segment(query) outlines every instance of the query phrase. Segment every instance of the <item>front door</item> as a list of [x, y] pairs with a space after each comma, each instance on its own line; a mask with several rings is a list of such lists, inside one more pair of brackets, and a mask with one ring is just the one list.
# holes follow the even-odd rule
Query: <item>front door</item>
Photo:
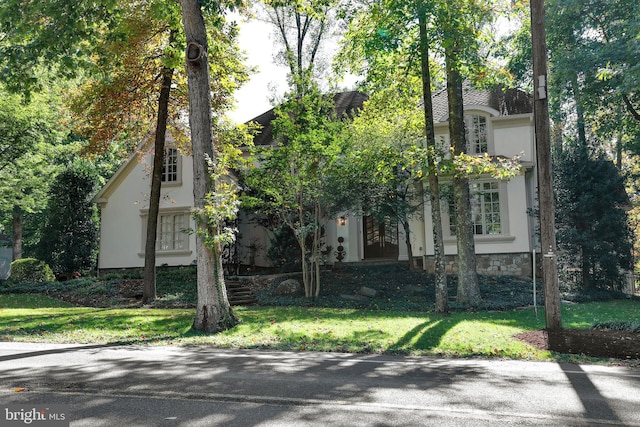
[[379, 221], [371, 216], [365, 216], [363, 222], [365, 242], [364, 255], [365, 259], [372, 258], [398, 258], [398, 230], [397, 221], [394, 221], [387, 217], [384, 221]]

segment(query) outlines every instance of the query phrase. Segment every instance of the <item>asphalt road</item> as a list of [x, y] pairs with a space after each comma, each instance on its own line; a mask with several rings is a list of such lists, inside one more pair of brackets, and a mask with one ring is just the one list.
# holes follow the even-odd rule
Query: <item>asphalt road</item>
[[426, 426], [539, 426], [579, 426], [612, 425], [640, 426], [640, 369], [585, 365], [513, 361], [301, 352], [284, 352], [241, 350], [221, 350], [204, 347], [90, 346], [0, 343], [0, 426], [3, 426], [3, 406], [67, 405], [71, 426]]

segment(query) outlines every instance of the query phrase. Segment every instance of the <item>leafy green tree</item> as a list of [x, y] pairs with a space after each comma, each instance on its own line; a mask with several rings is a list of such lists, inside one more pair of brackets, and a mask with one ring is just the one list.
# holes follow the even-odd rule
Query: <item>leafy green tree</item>
[[[16, 18], [8, 25], [7, 50], [8, 64], [22, 66], [26, 63], [39, 64], [45, 61], [53, 64], [52, 72], [68, 78], [78, 74], [88, 77], [77, 95], [72, 98], [76, 131], [89, 137], [90, 144], [86, 151], [91, 153], [102, 152], [120, 136], [120, 141], [138, 142], [151, 129], [156, 128], [156, 171], [153, 175], [148, 229], [148, 239], [153, 250], [145, 251], [145, 276], [144, 299], [147, 303], [155, 298], [155, 238], [159, 200], [161, 167], [164, 144], [168, 105], [174, 65], [177, 61], [165, 52], [178, 50], [170, 43], [175, 39], [171, 34], [163, 53], [163, 33], [174, 34], [179, 25], [179, 11], [173, 2], [165, 6], [158, 2], [122, 2], [106, 0], [101, 2], [76, 2], [73, 6], [61, 8], [58, 0], [48, 0], [33, 8], [23, 2], [8, 2], [0, 13]], [[9, 74], [8, 78], [18, 90], [29, 91], [43, 86], [36, 80], [27, 84]], [[149, 108], [149, 91], [155, 90], [158, 85], [162, 87], [156, 109]], [[155, 126], [148, 119], [157, 108], [158, 118]], [[69, 22], [69, 16], [84, 13], [77, 21]], [[158, 66], [158, 57], [165, 59], [165, 66]], [[25, 56], [23, 49], [28, 47], [29, 51]], [[43, 21], [48, 25], [37, 25]], [[27, 27], [31, 27], [27, 36]]]
[[317, 297], [320, 291], [321, 235], [321, 219], [330, 214], [332, 209], [327, 199], [330, 176], [343, 148], [342, 129], [344, 125], [341, 121], [336, 119], [332, 99], [321, 95], [317, 90], [312, 92], [307, 89], [305, 95], [298, 95], [276, 108], [276, 118], [273, 122], [273, 134], [278, 143], [278, 147], [259, 151], [257, 156], [260, 166], [249, 171], [246, 178], [248, 186], [255, 193], [254, 206], [266, 213], [274, 215], [293, 232], [299, 246], [302, 262], [303, 281], [306, 297]]
[[562, 99], [573, 99], [576, 105], [577, 127], [582, 139], [584, 134], [596, 134], [602, 139], [619, 139], [626, 142], [628, 147], [635, 149], [640, 129], [640, 80], [638, 76], [640, 68], [640, 56], [637, 37], [639, 21], [640, 6], [637, 2], [626, 0], [607, 2], [600, 0], [590, 0], [585, 2], [553, 0], [548, 2], [550, 64], [553, 78]]
[[423, 154], [421, 150], [424, 139], [424, 124], [419, 107], [420, 80], [413, 77], [413, 86], [405, 83], [376, 91], [349, 126], [350, 139], [344, 158], [340, 160], [340, 173], [337, 177], [336, 190], [331, 193], [341, 195], [344, 209], [361, 211], [382, 221], [386, 218], [392, 218], [402, 225], [404, 231], [410, 269], [414, 270], [410, 225], [412, 219], [421, 217], [424, 207], [421, 185]]
[[0, 149], [3, 153], [0, 168], [0, 211], [4, 228], [11, 231], [13, 243], [13, 260], [21, 259], [23, 251], [23, 222], [25, 215], [41, 212], [46, 204], [49, 185], [58, 168], [56, 160], [61, 152], [68, 148], [59, 146], [62, 137], [56, 122], [56, 114], [59, 110], [59, 106], [54, 97], [44, 94], [33, 96], [28, 102], [24, 96], [9, 93], [1, 86], [0, 93], [3, 101], [0, 105]]
[[[156, 2], [122, 2], [117, 6], [121, 17], [96, 46], [92, 61], [98, 72], [92, 72], [71, 101], [77, 130], [91, 141], [85, 151], [92, 153], [101, 153], [110, 145], [121, 141], [129, 152], [154, 129], [153, 162], [149, 200], [149, 213], [147, 219], [144, 265], [143, 302], [148, 303], [156, 299], [156, 283], [155, 276], [157, 225], [167, 127], [173, 128], [177, 139], [183, 134], [178, 117], [186, 103], [185, 96], [171, 96], [175, 70], [181, 65], [177, 42], [180, 26], [178, 5], [174, 3], [164, 4]], [[176, 93], [186, 93], [185, 89], [176, 84]], [[157, 99], [150, 95], [158, 94]]]
[[47, 81], [42, 79], [43, 69], [54, 76], [72, 80], [91, 67], [90, 56], [86, 54], [96, 45], [104, 34], [104, 29], [109, 27], [120, 18], [115, 0], [88, 1], [45, 0], [37, 2], [29, 2], [21, 0], [5, 0], [0, 7], [0, 78], [11, 91], [24, 92], [38, 91], [47, 86]]
[[[467, 145], [464, 121], [463, 80], [479, 74], [486, 74], [487, 68], [484, 61], [480, 56], [483, 26], [490, 22], [495, 16], [492, 1], [471, 1], [460, 0], [453, 2], [441, 2], [436, 10], [436, 25], [442, 38], [441, 45], [444, 52], [447, 84], [449, 133], [454, 155], [465, 154]], [[458, 275], [457, 302], [463, 305], [477, 306], [482, 301], [477, 277], [474, 235], [469, 178], [461, 174], [455, 174], [453, 180], [454, 197], [456, 209], [456, 224]]]
[[[582, 142], [609, 150], [613, 144], [620, 169], [623, 151], [628, 150], [637, 154], [640, 131], [640, 111], [638, 70], [640, 66], [640, 57], [637, 45], [638, 12], [640, 7], [636, 1], [618, 0], [611, 2], [599, 0], [580, 1], [568, 0], [546, 0], [547, 43], [549, 54], [549, 79], [550, 113], [554, 126], [556, 140], [577, 135]], [[525, 18], [519, 31], [509, 37], [503, 56], [509, 59], [508, 68], [518, 80], [521, 86], [531, 86], [530, 62], [531, 52], [529, 29]], [[528, 7], [524, 2], [518, 2], [518, 9]]]
[[626, 272], [632, 269], [632, 253], [631, 234], [626, 213], [624, 209], [629, 203], [624, 187], [624, 180], [613, 163], [600, 152], [590, 153], [584, 145], [576, 144], [556, 153], [554, 174], [555, 182], [556, 223], [559, 248], [567, 254], [571, 254], [566, 261], [567, 266], [581, 268], [581, 284], [585, 288], [623, 289]]
[[96, 263], [98, 236], [98, 222], [97, 207], [92, 201], [100, 178], [92, 164], [84, 161], [76, 161], [56, 175], [50, 187], [46, 213], [46, 222], [42, 229], [40, 241], [36, 251], [36, 258], [44, 261], [50, 265], [54, 272], [58, 274], [69, 275], [76, 272], [85, 274], [93, 271]]
[[327, 65], [323, 53], [327, 40], [340, 22], [340, 7], [345, 5], [342, 0], [262, 0], [262, 13], [273, 26], [278, 43], [275, 58], [276, 62], [285, 65], [289, 71], [289, 85], [296, 94], [303, 95], [309, 89], [308, 82], [313, 81], [319, 84], [325, 78]]
[[[90, 138], [89, 153], [100, 153], [109, 145], [121, 141], [128, 145], [128, 152], [136, 149], [139, 141], [151, 138], [150, 131], [155, 131], [153, 138], [153, 158], [145, 250], [143, 300], [146, 304], [156, 298], [155, 276], [157, 225], [167, 129], [171, 132], [178, 149], [188, 154], [183, 116], [187, 106], [187, 90], [181, 50], [178, 46], [183, 43], [184, 36], [181, 28], [179, 4], [171, 2], [156, 1], [151, 2], [120, 2], [119, 11], [122, 17], [108, 33], [97, 49], [100, 55], [94, 55], [95, 68], [100, 71], [90, 76], [73, 99], [73, 106], [79, 130]], [[212, 108], [219, 113], [229, 108], [231, 95], [246, 77], [235, 43], [237, 31], [234, 25], [219, 22], [207, 26], [208, 35], [217, 41], [215, 48], [210, 50], [212, 69]]]
[[[353, 16], [341, 60], [355, 70], [365, 75], [367, 84], [374, 88], [383, 87], [389, 82], [399, 66], [404, 68], [407, 76], [422, 75], [426, 141], [433, 154], [427, 157], [430, 172], [427, 176], [433, 216], [437, 288], [440, 293], [438, 306], [440, 311], [446, 311], [446, 277], [444, 273], [444, 250], [439, 205], [438, 175], [443, 169], [438, 165], [433, 156], [438, 156], [433, 131], [433, 120], [431, 112], [431, 75], [440, 77], [441, 70], [434, 65], [435, 61], [445, 64], [449, 103], [449, 120], [451, 140], [457, 160], [472, 159], [464, 154], [466, 148], [463, 115], [462, 82], [465, 77], [477, 80], [480, 75], [484, 83], [495, 82], [502, 73], [482, 56], [487, 50], [486, 24], [490, 23], [497, 5], [495, 1], [415, 2], [401, 2], [392, 0], [377, 2], [361, 2], [352, 9]], [[479, 304], [480, 296], [475, 267], [475, 253], [469, 196], [468, 176], [457, 171], [454, 176], [458, 224], [459, 282], [458, 295], [460, 303], [474, 305]], [[416, 71], [419, 62], [422, 73]]]
[[[114, 0], [92, 1], [82, 1], [71, 4], [57, 0], [49, 0], [33, 4], [15, 0], [8, 0], [0, 10], [0, 32], [3, 36], [0, 46], [4, 55], [1, 59], [2, 71], [14, 88], [28, 89], [37, 86], [29, 78], [33, 73], [29, 71], [45, 63], [61, 76], [77, 76], [88, 62], [88, 68], [92, 68], [90, 53], [99, 53], [90, 49], [105, 35], [105, 29], [112, 28], [122, 17], [120, 4]], [[223, 105], [227, 91], [220, 92], [212, 91], [208, 55], [217, 49], [226, 50], [226, 46], [208, 45], [208, 37], [202, 10], [210, 11], [209, 20], [218, 27], [224, 23], [223, 11], [231, 7], [242, 5], [242, 1], [215, 2], [209, 1], [180, 0], [181, 12], [187, 47], [186, 52], [192, 145], [194, 160], [194, 196], [196, 208], [201, 208], [210, 189], [206, 158], [216, 160], [213, 151], [212, 100], [216, 99]], [[232, 326], [238, 321], [231, 311], [227, 298], [221, 269], [214, 268], [219, 258], [205, 247], [203, 239], [197, 238], [199, 300], [193, 328], [210, 332], [216, 332]], [[222, 88], [228, 89], [233, 85], [228, 79], [221, 77]], [[156, 8], [171, 7], [168, 2], [153, 3]], [[223, 74], [229, 70], [222, 66], [212, 69]], [[24, 73], [11, 72], [11, 68], [24, 69]]]
[[278, 38], [279, 59], [289, 68], [290, 91], [285, 97], [285, 101], [275, 110], [276, 118], [273, 122], [273, 135], [279, 144], [278, 149], [265, 151], [259, 154], [261, 166], [248, 173], [247, 181], [257, 197], [254, 205], [263, 211], [274, 215], [292, 230], [300, 248], [304, 288], [306, 297], [318, 297], [320, 290], [320, 274], [322, 234], [320, 220], [331, 213], [325, 196], [330, 172], [341, 149], [341, 130], [343, 125], [334, 108], [332, 97], [321, 95], [318, 62], [318, 54], [325, 41], [339, 1], [280, 1], [264, 0], [263, 5], [267, 18], [273, 25]]
[[422, 99], [424, 118], [424, 133], [426, 137], [426, 145], [429, 149], [426, 164], [427, 178], [431, 207], [434, 236], [436, 275], [436, 310], [440, 312], [448, 312], [448, 302], [444, 255], [444, 247], [440, 206], [439, 184], [437, 159], [443, 157], [437, 153], [433, 122], [431, 86], [433, 86], [430, 59], [430, 50], [434, 45], [433, 9], [435, 2], [402, 2], [394, 0], [386, 0], [381, 2], [360, 2], [349, 12], [350, 24], [341, 59], [348, 66], [353, 70], [364, 75], [367, 82], [371, 87], [384, 87], [400, 66], [409, 75], [419, 76], [422, 84]]
[[[637, 46], [638, 2], [620, 0], [605, 2], [599, 0], [573, 1], [550, 0], [546, 2], [547, 42], [549, 53], [549, 89], [551, 118], [553, 122], [555, 143], [558, 154], [554, 160], [559, 163], [572, 161], [577, 171], [589, 167], [600, 170], [606, 162], [603, 152], [616, 157], [618, 169], [625, 169], [622, 161], [625, 148], [636, 154], [640, 133], [638, 107], [638, 95], [640, 87], [637, 71], [640, 63]], [[569, 230], [576, 234], [576, 244], [571, 248], [587, 255], [580, 255], [583, 284], [587, 286], [601, 277], [600, 256], [591, 257], [591, 245], [596, 252], [603, 246], [598, 243], [598, 235], [592, 245], [583, 239], [591, 232], [592, 225], [572, 223], [576, 215], [590, 215], [590, 210], [582, 213], [573, 212], [572, 203], [557, 199], [557, 217], [562, 218], [564, 230], [562, 235], [565, 240], [570, 238]], [[606, 184], [593, 181], [581, 174], [586, 182], [591, 182], [594, 198]], [[619, 227], [618, 233], [625, 234], [624, 225], [612, 219], [611, 226]], [[521, 43], [520, 52], [525, 52], [531, 47]], [[557, 180], [561, 186], [563, 181], [574, 182], [571, 177]], [[515, 65], [522, 69], [522, 61], [516, 61]], [[582, 185], [576, 180], [574, 191]], [[526, 54], [519, 53], [516, 57], [523, 58]], [[586, 165], [578, 165], [578, 161], [584, 161]], [[612, 235], [609, 230], [602, 235]], [[609, 178], [616, 182], [618, 178]]]
[[[157, 226], [167, 128], [182, 151], [188, 153], [183, 118], [187, 105], [187, 91], [181, 49], [184, 37], [181, 27], [179, 3], [160, 1], [150, 2], [120, 2], [117, 7], [121, 17], [106, 33], [104, 39], [93, 49], [99, 53], [92, 55], [92, 62], [97, 70], [84, 83], [72, 102], [78, 130], [91, 139], [86, 151], [99, 154], [109, 145], [119, 142], [128, 148], [127, 152], [137, 149], [138, 142], [152, 137], [149, 131], [153, 131], [153, 162], [145, 244], [143, 302], [152, 302], [156, 296], [155, 277]], [[235, 27], [218, 22], [218, 25], [209, 25], [207, 29], [218, 44], [210, 53], [216, 66], [212, 71], [216, 77], [212, 81], [212, 106], [218, 113], [229, 107], [232, 91], [247, 77], [234, 45], [237, 31]]]

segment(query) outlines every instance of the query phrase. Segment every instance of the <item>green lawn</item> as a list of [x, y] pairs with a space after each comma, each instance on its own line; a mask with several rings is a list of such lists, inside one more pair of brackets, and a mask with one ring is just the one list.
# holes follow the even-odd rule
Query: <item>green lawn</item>
[[[283, 350], [302, 350], [430, 355], [500, 357], [519, 359], [545, 360], [569, 357], [538, 350], [513, 338], [513, 334], [544, 328], [544, 310], [539, 310], [537, 319], [532, 309], [488, 312], [461, 312], [443, 316], [428, 312], [424, 313], [342, 309], [288, 307], [236, 307], [235, 311], [243, 322], [232, 330], [212, 336], [197, 333], [190, 329], [194, 313], [191, 309], [136, 309], [71, 307], [59, 301], [35, 294], [9, 294], [0, 296], [0, 340], [63, 343], [133, 343], [191, 345], [209, 345], [225, 348], [263, 348]], [[568, 328], [589, 328], [595, 321], [636, 319], [640, 303], [626, 300], [563, 305], [563, 327]]]

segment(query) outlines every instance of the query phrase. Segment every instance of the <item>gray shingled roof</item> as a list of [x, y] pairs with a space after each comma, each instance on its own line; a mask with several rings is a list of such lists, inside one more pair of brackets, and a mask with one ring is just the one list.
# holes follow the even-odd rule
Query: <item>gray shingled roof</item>
[[[336, 110], [338, 117], [346, 116], [352, 118], [357, 111], [363, 107], [363, 103], [369, 98], [368, 95], [358, 91], [348, 91], [334, 94], [334, 101]], [[261, 130], [254, 138], [254, 146], [267, 145], [273, 143], [273, 133], [272, 122], [275, 118], [274, 108], [246, 122], [255, 122], [262, 126]]]
[[[470, 83], [466, 82], [463, 86], [463, 102], [465, 106], [475, 105], [488, 106], [498, 111], [501, 116], [529, 113], [533, 112], [533, 101], [532, 96], [521, 90], [517, 89], [504, 89], [497, 86], [491, 89], [478, 89], [473, 87]], [[433, 96], [433, 112], [434, 122], [446, 122], [448, 119], [448, 100], [446, 88], [436, 92]]]
[[[463, 100], [465, 106], [475, 105], [488, 106], [498, 111], [501, 116], [529, 113], [533, 112], [533, 100], [530, 94], [518, 89], [504, 89], [497, 86], [491, 89], [476, 89], [469, 82], [465, 82], [463, 89]], [[334, 101], [338, 117], [346, 116], [351, 117], [362, 107], [364, 102], [369, 98], [367, 94], [357, 91], [334, 93]], [[274, 108], [246, 122], [255, 122], [262, 126], [261, 130], [254, 138], [255, 146], [273, 144], [273, 133], [272, 122], [275, 118]], [[433, 108], [434, 122], [446, 122], [448, 118], [448, 102], [446, 89], [442, 89], [433, 95]]]

